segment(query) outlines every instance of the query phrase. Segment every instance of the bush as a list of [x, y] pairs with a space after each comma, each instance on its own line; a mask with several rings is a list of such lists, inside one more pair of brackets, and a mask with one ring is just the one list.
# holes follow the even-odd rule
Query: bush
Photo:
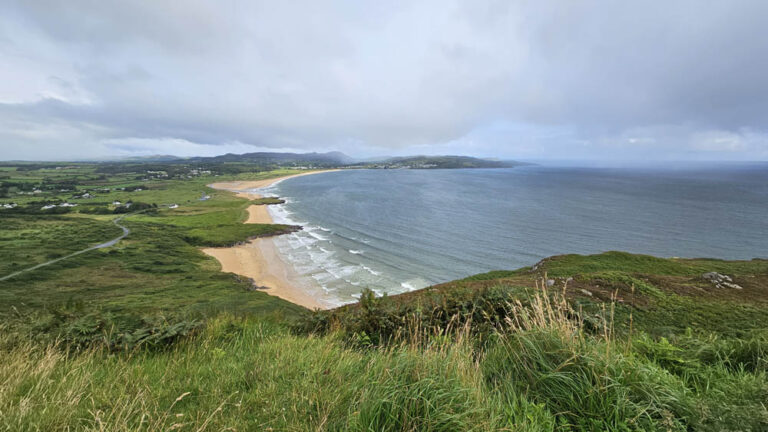
[[362, 291], [359, 304], [347, 306], [329, 311], [320, 311], [309, 314], [296, 324], [295, 330], [300, 333], [312, 333], [323, 334], [339, 328], [346, 336], [348, 340], [358, 345], [382, 346], [417, 337], [458, 332], [468, 328], [480, 344], [494, 331], [504, 323], [509, 313], [509, 304], [518, 294], [506, 287], [491, 287], [480, 290], [474, 290], [451, 295], [438, 294], [431, 298], [418, 302], [398, 302], [386, 296], [377, 298], [371, 290]]
[[196, 333], [204, 324], [200, 321], [189, 318], [157, 315], [148, 317], [125, 314], [117, 315], [110, 312], [97, 310], [88, 311], [80, 304], [67, 304], [62, 306], [48, 309], [47, 313], [23, 317], [16, 324], [25, 328], [21, 333], [28, 334], [36, 339], [56, 341], [69, 350], [80, 350], [92, 348], [103, 348], [113, 352], [140, 349], [164, 349], [171, 346], [180, 340]]

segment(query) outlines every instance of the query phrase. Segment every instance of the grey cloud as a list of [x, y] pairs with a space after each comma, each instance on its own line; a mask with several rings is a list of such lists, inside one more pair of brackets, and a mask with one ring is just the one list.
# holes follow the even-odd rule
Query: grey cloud
[[702, 2], [697, 1], [655, 2], [563, 1], [557, 2], [301, 2], [189, 1], [120, 2], [75, 0], [70, 2], [42, 1], [9, 1], [0, 6], [0, 60], [10, 66], [0, 82], [0, 158], [28, 154], [16, 144], [31, 148], [56, 148], [55, 157], [128, 150], [173, 153], [174, 145], [187, 151], [254, 146], [303, 150], [338, 149], [358, 154], [454, 151], [461, 153], [504, 156], [639, 157], [651, 149], [657, 157], [718, 157], [743, 159], [768, 158], [765, 118], [768, 111], [768, 26], [768, 3], [760, 1]]

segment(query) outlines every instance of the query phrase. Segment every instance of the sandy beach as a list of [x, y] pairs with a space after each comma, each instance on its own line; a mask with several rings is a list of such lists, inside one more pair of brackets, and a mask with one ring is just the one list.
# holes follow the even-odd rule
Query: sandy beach
[[248, 190], [268, 187], [277, 182], [290, 178], [329, 172], [339, 171], [339, 169], [331, 169], [327, 170], [312, 171], [298, 174], [272, 178], [263, 180], [247, 181], [221, 182], [210, 184], [208, 186], [215, 189], [235, 192], [240, 197], [250, 199], [256, 199], [262, 197], [258, 194], [250, 192]]
[[[220, 263], [224, 272], [229, 272], [251, 278], [257, 286], [264, 287], [265, 293], [279, 297], [296, 304], [312, 309], [325, 309], [332, 307], [314, 296], [308, 291], [310, 288], [293, 269], [293, 267], [282, 258], [272, 238], [261, 238], [251, 240], [244, 244], [226, 248], [205, 248], [201, 251], [217, 259]], [[247, 199], [256, 199], [262, 197], [248, 190], [267, 187], [281, 180], [294, 177], [329, 172], [338, 170], [322, 170], [256, 181], [221, 182], [208, 185], [215, 189], [234, 192], [240, 197]], [[272, 223], [272, 219], [267, 209], [268, 205], [252, 205], [247, 209], [248, 217], [245, 223]]]

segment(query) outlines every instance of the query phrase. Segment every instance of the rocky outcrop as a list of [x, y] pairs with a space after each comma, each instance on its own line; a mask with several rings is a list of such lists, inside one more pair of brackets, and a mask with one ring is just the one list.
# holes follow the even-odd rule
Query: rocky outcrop
[[730, 276], [721, 274], [716, 272], [703, 273], [702, 278], [706, 280], [714, 285], [719, 288], [743, 289], [740, 285], [734, 283], [732, 278]]

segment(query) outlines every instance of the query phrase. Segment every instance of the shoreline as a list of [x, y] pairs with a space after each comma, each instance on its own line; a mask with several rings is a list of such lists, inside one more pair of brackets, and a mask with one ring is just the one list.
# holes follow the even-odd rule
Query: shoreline
[[[221, 271], [233, 273], [252, 279], [256, 287], [260, 287], [259, 291], [269, 294], [310, 309], [329, 309], [336, 306], [325, 302], [314, 296], [290, 263], [286, 262], [271, 237], [265, 237], [250, 240], [243, 244], [222, 248], [201, 248], [202, 252], [218, 260], [221, 266]], [[289, 178], [338, 171], [338, 169], [308, 172], [262, 180], [250, 181], [219, 182], [207, 185], [214, 189], [234, 192], [238, 197], [246, 199], [258, 199], [262, 196], [248, 190], [268, 187]], [[266, 205], [252, 205], [247, 208], [248, 218], [244, 223], [269, 224], [274, 223]]]

